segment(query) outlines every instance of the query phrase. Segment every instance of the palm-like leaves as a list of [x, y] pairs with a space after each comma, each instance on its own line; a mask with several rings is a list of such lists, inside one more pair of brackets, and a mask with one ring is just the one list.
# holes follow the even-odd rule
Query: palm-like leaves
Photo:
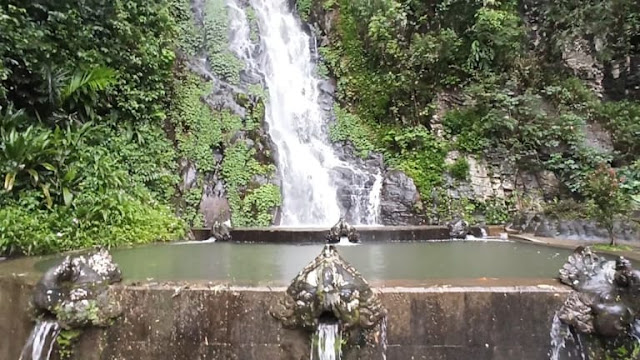
[[[112, 69], [105, 67], [99, 67], [89, 70], [77, 70], [72, 73], [62, 70], [54, 70], [47, 68], [43, 70], [47, 81], [47, 100], [54, 113], [50, 115], [52, 119], [56, 123], [63, 121], [68, 123], [76, 117], [82, 122], [90, 120], [95, 120], [97, 118], [95, 109], [99, 102], [99, 94], [110, 86], [116, 83], [116, 72]], [[49, 116], [45, 114], [42, 116]]]
[[116, 74], [114, 70], [106, 67], [100, 67], [87, 71], [77, 71], [69, 78], [66, 86], [62, 89], [61, 98], [63, 102], [78, 94], [91, 95], [92, 98], [97, 92], [105, 90], [106, 88], [115, 83], [116, 78]]
[[7, 192], [12, 190], [16, 181], [22, 177], [30, 179], [31, 183], [35, 186], [39, 185], [42, 179], [49, 173], [55, 171], [55, 167], [48, 161], [55, 153], [55, 148], [51, 145], [50, 133], [30, 126], [24, 131], [17, 131], [14, 129], [7, 131], [3, 129], [0, 139], [2, 141], [0, 157], [2, 160], [2, 170], [4, 174], [4, 188]]
[[91, 127], [91, 123], [87, 123], [78, 129], [72, 129], [68, 127], [64, 130], [58, 128], [54, 130], [32, 125], [23, 130], [18, 129], [19, 124], [29, 121], [23, 111], [14, 112], [10, 108], [4, 115], [0, 115], [0, 173], [4, 181], [3, 186], [4, 190], [9, 192], [31, 186], [41, 189], [47, 204], [51, 208], [55, 197], [61, 199], [65, 205], [70, 205], [73, 198], [73, 189], [77, 187], [81, 180], [77, 169], [73, 165], [77, 159], [77, 149], [82, 139]]

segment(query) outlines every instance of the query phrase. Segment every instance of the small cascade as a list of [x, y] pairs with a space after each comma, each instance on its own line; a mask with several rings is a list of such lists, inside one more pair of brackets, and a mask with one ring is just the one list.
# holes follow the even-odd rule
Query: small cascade
[[387, 316], [384, 316], [381, 321], [380, 326], [380, 344], [382, 348], [382, 360], [386, 360], [387, 342]]
[[57, 321], [51, 320], [47, 320], [41, 321], [39, 320], [34, 327], [21, 353], [19, 360], [48, 360], [51, 355], [55, 341], [61, 329]]
[[320, 322], [316, 331], [314, 339], [318, 340], [312, 344], [312, 349], [311, 360], [340, 360], [341, 356], [341, 336], [338, 322], [332, 321], [334, 322]]
[[366, 219], [365, 224], [378, 224], [380, 208], [381, 197], [383, 182], [383, 177], [380, 173], [376, 173], [374, 176], [375, 179], [370, 191], [368, 198], [368, 208], [366, 214]]
[[549, 360], [557, 360], [574, 359], [587, 360], [587, 357], [585, 353], [585, 348], [582, 342], [581, 336], [571, 331], [569, 326], [563, 323], [556, 312], [553, 319], [550, 333], [551, 341], [551, 349], [549, 355]]
[[566, 340], [569, 334], [568, 326], [561, 322], [557, 314], [555, 314], [552, 323], [550, 334], [551, 339], [551, 343], [550, 360], [560, 360], [560, 356], [561, 350], [565, 348], [566, 344]]

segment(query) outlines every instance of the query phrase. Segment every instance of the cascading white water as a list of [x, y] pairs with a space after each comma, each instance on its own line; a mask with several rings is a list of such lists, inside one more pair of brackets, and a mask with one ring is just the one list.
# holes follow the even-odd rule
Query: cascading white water
[[317, 343], [312, 346], [312, 354], [310, 358], [312, 360], [340, 360], [341, 354], [341, 339], [338, 322], [327, 323], [321, 322], [318, 326], [316, 333]]
[[550, 334], [551, 339], [551, 343], [550, 360], [559, 360], [560, 351], [565, 348], [565, 344], [568, 333], [567, 327], [560, 320], [557, 314], [553, 318]]
[[[310, 48], [311, 38], [304, 32], [300, 23], [290, 10], [288, 0], [249, 0], [258, 18], [261, 44], [253, 44], [245, 11], [235, 0], [229, 0], [231, 39], [230, 49], [246, 63], [246, 72], [262, 75], [269, 93], [265, 114], [270, 136], [277, 148], [277, 163], [282, 185], [283, 199], [281, 225], [303, 226], [308, 225], [333, 225], [342, 214], [337, 195], [339, 186], [348, 189], [351, 207], [346, 215], [356, 224], [376, 224], [382, 178], [379, 174], [371, 174], [338, 158], [328, 140], [327, 129], [319, 103], [319, 81], [316, 76]], [[347, 179], [337, 179], [336, 172], [348, 173]], [[258, 47], [264, 51], [256, 56]]]
[[386, 354], [388, 345], [387, 340], [387, 316], [384, 316], [380, 325], [380, 343], [382, 346], [382, 360], [386, 360]]
[[48, 360], [51, 355], [56, 337], [57, 337], [60, 331], [60, 326], [56, 321], [48, 320], [43, 321], [38, 321], [34, 327], [21, 353], [19, 360]]

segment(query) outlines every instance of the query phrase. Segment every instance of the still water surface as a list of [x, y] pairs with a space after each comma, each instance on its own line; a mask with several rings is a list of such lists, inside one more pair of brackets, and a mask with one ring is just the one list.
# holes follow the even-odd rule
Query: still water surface
[[[474, 278], [555, 278], [571, 251], [534, 244], [511, 242], [456, 241], [450, 242], [394, 243], [362, 244], [351, 246], [338, 246], [339, 253], [367, 279], [374, 282], [387, 281]], [[286, 284], [294, 278], [300, 270], [320, 253], [323, 245], [243, 244], [225, 243], [190, 243], [186, 244], [164, 244], [125, 249], [112, 250], [114, 260], [120, 265], [125, 280], [152, 280], [160, 281], [202, 280], [223, 281], [241, 285], [264, 284]], [[39, 264], [38, 269], [43, 270], [55, 263], [52, 259]]]

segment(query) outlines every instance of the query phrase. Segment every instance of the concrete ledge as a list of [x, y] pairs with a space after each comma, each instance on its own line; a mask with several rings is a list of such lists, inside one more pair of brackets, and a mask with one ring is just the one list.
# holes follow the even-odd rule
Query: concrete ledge
[[[285, 288], [208, 286], [192, 284], [191, 287], [163, 285], [116, 286], [116, 290], [126, 312], [108, 329], [89, 329], [80, 338], [74, 350], [73, 358], [80, 360], [150, 360], [163, 359], [182, 360], [227, 359], [242, 360], [309, 359], [309, 334], [284, 328], [266, 312], [272, 307], [277, 306]], [[457, 287], [398, 287], [378, 289], [383, 304], [388, 310], [386, 360], [426, 359], [453, 360], [468, 359], [481, 360], [485, 359], [536, 360], [548, 358], [550, 325], [554, 313], [566, 298], [570, 289], [557, 285], [538, 286]], [[0, 277], [0, 334], [0, 359], [17, 359], [32, 325], [26, 317], [26, 306], [31, 288], [21, 277]], [[345, 354], [344, 360], [366, 359], [373, 360], [384, 359], [380, 348], [364, 348]]]
[[[231, 230], [232, 241], [246, 243], [323, 243], [327, 240], [325, 238], [329, 231], [329, 228], [304, 228], [282, 227], [264, 227], [260, 228], [235, 228]], [[380, 242], [403, 241], [436, 240], [449, 239], [449, 232], [447, 227], [443, 226], [356, 226], [362, 242]], [[192, 228], [191, 230], [196, 240], [205, 240], [209, 238], [211, 234], [210, 229], [202, 228]], [[478, 238], [482, 236], [480, 228], [476, 227], [471, 227], [471, 233]]]

